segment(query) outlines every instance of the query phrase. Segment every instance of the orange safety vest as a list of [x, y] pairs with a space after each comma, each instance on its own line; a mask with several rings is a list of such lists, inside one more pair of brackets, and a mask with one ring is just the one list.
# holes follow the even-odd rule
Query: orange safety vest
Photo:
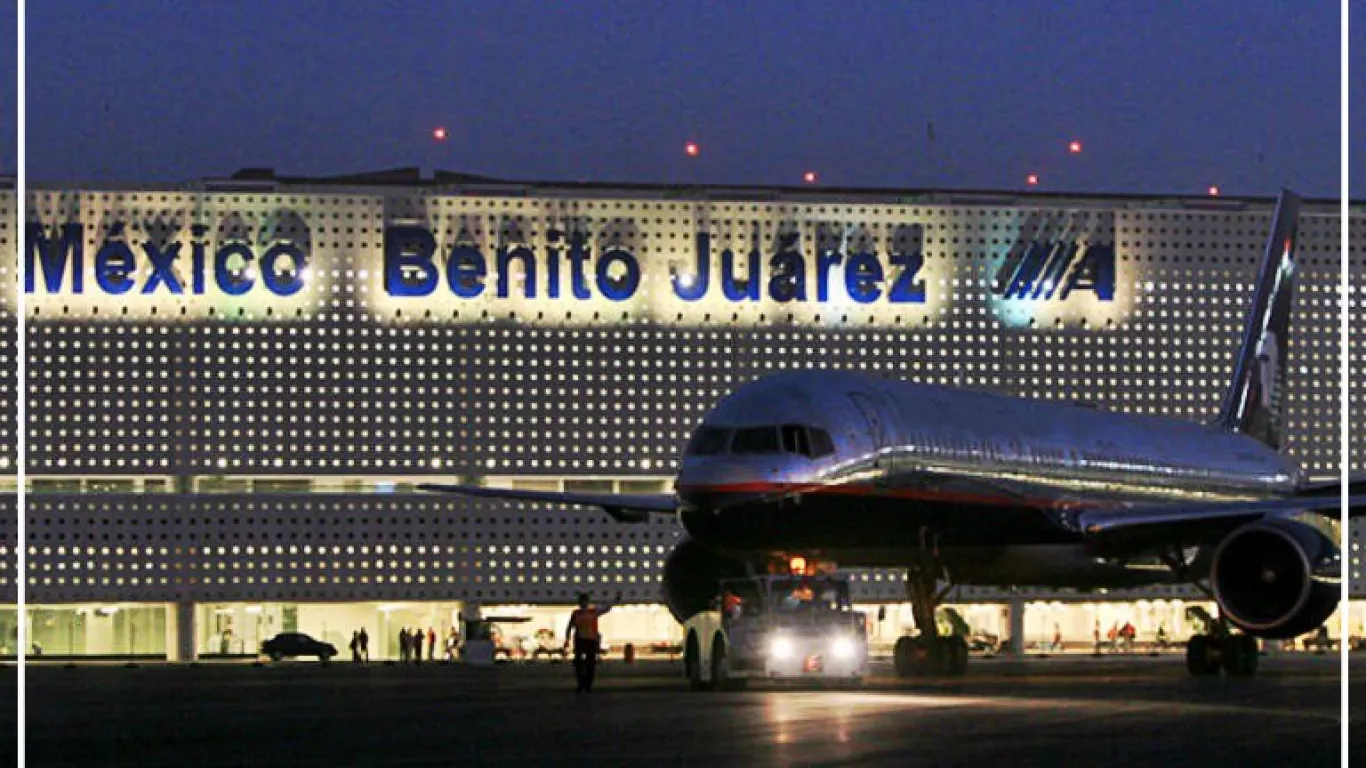
[[599, 640], [598, 621], [598, 614], [596, 608], [590, 607], [583, 609], [576, 609], [573, 613], [571, 619], [574, 626], [576, 635], [579, 639], [588, 640]]

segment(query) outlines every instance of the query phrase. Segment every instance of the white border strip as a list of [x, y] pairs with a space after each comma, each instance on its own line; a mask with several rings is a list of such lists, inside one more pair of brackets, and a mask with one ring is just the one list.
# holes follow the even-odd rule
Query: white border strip
[[[25, 0], [16, 0], [18, 7], [15, 34], [18, 44], [16, 74], [16, 144], [15, 219], [18, 241], [15, 291], [16, 299], [15, 359], [18, 366], [15, 375], [16, 403], [15, 420], [17, 489], [15, 507], [15, 550], [18, 554], [15, 589], [18, 599], [18, 714], [16, 718], [19, 766], [26, 765], [25, 720], [25, 675], [27, 642], [25, 593], [27, 586], [27, 534], [25, 525], [27, 416], [27, 317], [23, 304], [25, 277], [27, 180], [26, 175], [25, 117], [26, 98], [25, 89], [26, 37]], [[1350, 151], [1348, 147], [1348, 21], [1347, 0], [1341, 0], [1341, 16], [1339, 54], [1341, 58], [1340, 99], [1341, 130], [1339, 135], [1340, 147], [1341, 285], [1339, 353], [1340, 425], [1341, 530], [1345, 546], [1351, 533], [1347, 510], [1348, 481], [1351, 477], [1348, 431], [1348, 401], [1351, 362], [1347, 341], [1350, 300], [1348, 258], [1348, 188]], [[1341, 583], [1340, 645], [1341, 669], [1341, 764], [1347, 765], [1347, 639], [1350, 625], [1348, 595], [1351, 578], [1342, 578]], [[1347, 557], [1346, 577], [1351, 575], [1350, 553], [1344, 552]]]
[[25, 486], [27, 405], [26, 371], [29, 352], [23, 302], [23, 283], [26, 277], [22, 258], [27, 244], [26, 209], [28, 184], [26, 164], [27, 154], [24, 135], [26, 98], [24, 91], [26, 54], [25, 49], [25, 0], [18, 0], [18, 17], [15, 21], [15, 38], [19, 41], [18, 62], [15, 86], [18, 99], [15, 110], [17, 120], [14, 197], [15, 203], [15, 228], [18, 232], [18, 268], [15, 273], [15, 311], [17, 323], [15, 330], [15, 359], [18, 363], [14, 383], [18, 396], [15, 400], [15, 470], [18, 475], [14, 513], [16, 524], [14, 548], [19, 554], [15, 577], [15, 590], [19, 608], [15, 615], [19, 625], [18, 672], [19, 706], [16, 719], [19, 729], [18, 755], [20, 768], [27, 762], [25, 737], [25, 666], [29, 639], [25, 593], [29, 584], [29, 551], [25, 526]]
[[1349, 355], [1350, 284], [1349, 233], [1349, 103], [1348, 99], [1349, 67], [1349, 21], [1348, 0], [1341, 0], [1340, 45], [1341, 72], [1340, 77], [1340, 272], [1341, 290], [1340, 313], [1340, 447], [1341, 541], [1344, 572], [1341, 580], [1340, 617], [1340, 702], [1341, 706], [1340, 733], [1342, 766], [1349, 765], [1348, 713], [1350, 613], [1350, 588], [1352, 571], [1351, 534], [1348, 504], [1351, 461], [1349, 429], [1350, 377], [1351, 359]]

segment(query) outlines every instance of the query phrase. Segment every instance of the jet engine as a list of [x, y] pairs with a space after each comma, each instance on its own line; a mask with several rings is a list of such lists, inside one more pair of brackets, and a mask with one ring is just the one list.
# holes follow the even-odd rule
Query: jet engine
[[664, 599], [674, 618], [681, 624], [699, 612], [708, 609], [713, 599], [717, 597], [719, 580], [725, 578], [742, 578], [748, 575], [745, 562], [715, 554], [695, 541], [685, 538], [675, 547], [666, 560], [663, 577]]
[[1268, 520], [1246, 525], [1231, 532], [1216, 548], [1212, 560], [1210, 583], [1221, 609], [1232, 623], [1250, 634], [1271, 638], [1290, 638], [1309, 632], [1323, 623], [1334, 611], [1339, 601], [1340, 552], [1328, 536], [1312, 526], [1287, 520]]

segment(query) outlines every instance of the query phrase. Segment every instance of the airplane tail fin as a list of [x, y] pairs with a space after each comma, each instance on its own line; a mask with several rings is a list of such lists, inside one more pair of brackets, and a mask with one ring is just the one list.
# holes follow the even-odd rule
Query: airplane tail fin
[[1276, 449], [1282, 445], [1286, 360], [1289, 321], [1295, 283], [1298, 216], [1301, 200], [1294, 192], [1283, 190], [1276, 204], [1264, 255], [1259, 266], [1253, 300], [1234, 369], [1232, 382], [1214, 424], [1219, 427], [1249, 435]]

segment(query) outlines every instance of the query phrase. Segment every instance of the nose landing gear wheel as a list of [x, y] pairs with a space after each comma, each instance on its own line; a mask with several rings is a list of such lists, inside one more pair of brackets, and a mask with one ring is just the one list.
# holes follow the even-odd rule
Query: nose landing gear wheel
[[904, 678], [914, 675], [916, 671], [916, 662], [913, 657], [912, 638], [904, 636], [899, 638], [894, 645], [893, 654], [894, 669], [897, 677]]
[[966, 640], [959, 636], [939, 637], [934, 613], [947, 592], [949, 584], [940, 591], [936, 574], [944, 572], [941, 566], [933, 569], [921, 567], [907, 569], [907, 586], [915, 622], [922, 634], [915, 637], [901, 637], [896, 642], [893, 655], [894, 667], [898, 678], [925, 675], [962, 675], [967, 672], [968, 652]]
[[945, 655], [946, 661], [946, 673], [955, 676], [966, 674], [968, 659], [968, 650], [966, 640], [960, 636], [955, 635], [944, 639], [947, 651]]
[[899, 637], [893, 652], [894, 669], [899, 678], [927, 675], [941, 675], [958, 676], [966, 673], [968, 658], [968, 648], [963, 638], [956, 636], [944, 637]]
[[1256, 638], [1249, 635], [1235, 634], [1218, 635], [1198, 634], [1192, 636], [1187, 645], [1187, 669], [1194, 676], [1206, 676], [1217, 675], [1221, 669], [1229, 676], [1250, 676], [1255, 674], [1259, 663], [1260, 653]]

